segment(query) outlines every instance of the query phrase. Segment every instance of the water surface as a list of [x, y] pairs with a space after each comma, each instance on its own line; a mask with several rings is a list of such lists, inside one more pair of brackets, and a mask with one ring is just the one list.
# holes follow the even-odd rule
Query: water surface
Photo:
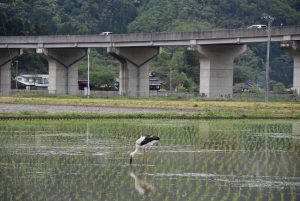
[[[226, 120], [201, 121], [167, 120], [121, 120], [69, 121], [0, 121], [0, 200], [140, 200], [269, 200], [300, 200], [300, 121]], [[132, 166], [129, 165], [129, 153], [134, 150], [134, 142], [141, 135], [156, 135], [161, 138], [160, 142], [149, 151], [146, 156], [142, 153], [135, 156]]]

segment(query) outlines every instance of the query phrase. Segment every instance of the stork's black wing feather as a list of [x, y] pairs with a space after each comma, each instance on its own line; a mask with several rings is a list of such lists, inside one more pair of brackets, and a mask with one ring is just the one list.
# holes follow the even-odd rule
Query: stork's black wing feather
[[141, 145], [143, 145], [147, 144], [152, 141], [156, 140], [160, 140], [160, 138], [156, 136], [146, 136], [144, 140], [139, 144]]

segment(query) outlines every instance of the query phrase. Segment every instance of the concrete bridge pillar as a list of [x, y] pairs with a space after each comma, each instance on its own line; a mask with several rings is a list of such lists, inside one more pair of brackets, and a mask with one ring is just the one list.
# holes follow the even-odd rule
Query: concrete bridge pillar
[[21, 54], [21, 50], [19, 49], [0, 49], [0, 95], [6, 95], [10, 94], [11, 90], [11, 63], [13, 59]]
[[48, 60], [49, 66], [49, 79], [48, 92], [51, 94], [65, 94], [76, 95], [78, 91], [78, 65], [80, 60], [87, 56], [87, 48], [60, 48], [58, 49], [37, 49], [37, 53], [44, 53], [43, 57]]
[[135, 97], [140, 96], [149, 97], [149, 61], [157, 55], [159, 54], [159, 47], [123, 47], [121, 48], [108, 48], [108, 53], [109, 53], [116, 58], [121, 62], [120, 75], [119, 90], [119, 94], [129, 96]]
[[290, 42], [283, 43], [282, 42], [281, 47], [285, 49], [293, 58], [294, 63], [293, 80], [293, 87], [296, 91], [299, 96], [300, 94], [300, 41], [288, 41]]
[[200, 91], [199, 89], [200, 94], [204, 94], [210, 98], [231, 98], [233, 93], [233, 64], [234, 58], [243, 53], [246, 49], [246, 45], [237, 45], [231, 44], [233, 45], [201, 45], [197, 46], [197, 51], [199, 55], [200, 65]]

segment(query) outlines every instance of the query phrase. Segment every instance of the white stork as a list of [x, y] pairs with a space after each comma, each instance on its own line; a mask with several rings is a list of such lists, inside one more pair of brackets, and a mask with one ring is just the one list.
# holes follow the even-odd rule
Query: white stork
[[154, 144], [159, 140], [160, 140], [160, 138], [156, 136], [152, 136], [146, 135], [148, 136], [142, 136], [136, 141], [135, 145], [135, 149], [134, 151], [130, 153], [130, 166], [132, 163], [133, 157], [139, 150], [143, 149], [145, 154], [145, 149], [148, 148]]

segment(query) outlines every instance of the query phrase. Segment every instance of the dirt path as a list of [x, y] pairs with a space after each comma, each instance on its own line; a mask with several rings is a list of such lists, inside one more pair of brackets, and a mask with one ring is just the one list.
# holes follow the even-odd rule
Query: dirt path
[[55, 105], [32, 105], [16, 104], [0, 103], [0, 113], [4, 113], [25, 112], [35, 112], [56, 113], [74, 112], [79, 113], [163, 113], [168, 112], [181, 113], [194, 112], [192, 111], [175, 110], [159, 109], [154, 109], [136, 108], [132, 108], [110, 107], [106, 107], [84, 106], [77, 106]]

